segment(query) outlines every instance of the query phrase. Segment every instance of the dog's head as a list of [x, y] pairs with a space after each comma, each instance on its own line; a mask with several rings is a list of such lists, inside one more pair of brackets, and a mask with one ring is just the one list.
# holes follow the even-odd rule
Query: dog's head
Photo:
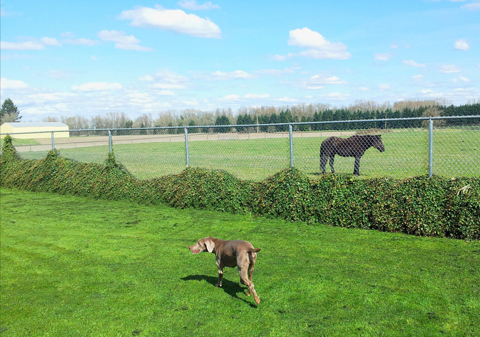
[[201, 239], [195, 244], [189, 247], [193, 254], [196, 254], [207, 251], [210, 253], [214, 252], [215, 244], [212, 237], [206, 237], [208, 238], [203, 238]]

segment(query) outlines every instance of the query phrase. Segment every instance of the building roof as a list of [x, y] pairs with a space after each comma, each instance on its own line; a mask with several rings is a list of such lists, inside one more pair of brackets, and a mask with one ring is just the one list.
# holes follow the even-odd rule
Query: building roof
[[7, 122], [4, 124], [7, 124], [13, 127], [67, 127], [67, 125], [63, 123], [59, 122]]

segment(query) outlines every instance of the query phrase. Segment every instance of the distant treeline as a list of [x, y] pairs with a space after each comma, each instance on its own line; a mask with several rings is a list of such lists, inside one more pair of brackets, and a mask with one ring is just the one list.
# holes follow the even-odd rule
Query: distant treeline
[[[480, 104], [472, 104], [474, 105], [450, 106], [425, 106], [417, 108], [405, 108], [401, 110], [397, 110], [387, 109], [382, 111], [380, 110], [357, 110], [352, 112], [348, 109], [342, 109], [317, 111], [311, 116], [292, 116], [292, 112], [289, 109], [268, 115], [254, 116], [246, 113], [238, 116], [235, 124], [239, 125], [258, 124], [298, 123], [344, 121], [388, 119], [426, 117], [457, 116], [467, 116], [480, 115]], [[305, 124], [295, 126], [299, 131], [322, 130], [345, 130], [363, 128], [403, 128], [420, 127], [426, 123], [420, 120], [399, 120], [386, 122], [380, 121], [325, 124]], [[457, 119], [449, 120], [443, 120], [436, 125], [465, 125], [480, 124], [480, 118], [476, 119], [461, 120]], [[283, 126], [276, 126], [274, 131], [288, 131], [288, 125]], [[259, 126], [262, 132], [272, 131], [270, 126]], [[217, 122], [216, 125], [224, 125]]]
[[[423, 117], [462, 116], [469, 116], [480, 115], [480, 102], [458, 106], [442, 104], [435, 101], [408, 101], [395, 103], [392, 107], [389, 103], [379, 104], [369, 101], [359, 101], [354, 105], [343, 108], [332, 108], [324, 104], [308, 105], [302, 104], [284, 107], [256, 107], [240, 108], [235, 112], [230, 109], [217, 109], [213, 111], [191, 110], [161, 112], [155, 120], [151, 114], [145, 114], [138, 117], [134, 120], [130, 119], [125, 113], [111, 112], [101, 116], [95, 116], [90, 119], [80, 116], [58, 117], [47, 117], [42, 120], [46, 122], [60, 121], [68, 125], [72, 129], [103, 129], [200, 126], [216, 125], [222, 127], [214, 132], [230, 132], [234, 130], [230, 125], [252, 125], [259, 124], [259, 127], [237, 127], [236, 131], [245, 132], [249, 131], [274, 132], [283, 132], [288, 131], [288, 125], [278, 126], [264, 125], [282, 123], [307, 123], [295, 126], [295, 131], [326, 130], [342, 130], [372, 128], [402, 128], [421, 127], [426, 125], [425, 121], [380, 121], [372, 122], [308, 124], [314, 122], [332, 122], [337, 121], [370, 120]], [[460, 119], [435, 121], [435, 126], [475, 125], [480, 123], [480, 118], [458, 120]], [[182, 129], [173, 129], [149, 131], [147, 133], [183, 133]], [[191, 128], [189, 132], [213, 132], [212, 127]], [[145, 133], [148, 131], [123, 131], [121, 133]]]

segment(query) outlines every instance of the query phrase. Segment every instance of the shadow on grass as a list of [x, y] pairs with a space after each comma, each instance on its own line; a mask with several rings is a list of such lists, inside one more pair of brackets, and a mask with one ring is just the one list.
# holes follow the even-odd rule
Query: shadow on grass
[[[246, 288], [241, 287], [239, 283], [233, 282], [228, 280], [224, 278], [222, 282], [222, 287], [219, 289], [223, 289], [223, 291], [229, 295], [242, 301], [248, 304], [252, 307], [257, 308], [254, 304], [244, 299], [237, 296], [237, 293], [244, 293]], [[205, 281], [211, 284], [214, 288], [218, 282], [218, 278], [210, 276], [202, 275], [190, 275], [185, 277], [181, 278], [181, 280], [186, 281]]]

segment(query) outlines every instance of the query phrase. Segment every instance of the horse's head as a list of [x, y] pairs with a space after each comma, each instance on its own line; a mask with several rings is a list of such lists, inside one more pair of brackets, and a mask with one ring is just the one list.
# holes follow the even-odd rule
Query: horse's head
[[374, 147], [381, 152], [384, 152], [385, 150], [385, 148], [383, 142], [381, 138], [381, 135], [376, 135], [374, 136], [373, 147]]

